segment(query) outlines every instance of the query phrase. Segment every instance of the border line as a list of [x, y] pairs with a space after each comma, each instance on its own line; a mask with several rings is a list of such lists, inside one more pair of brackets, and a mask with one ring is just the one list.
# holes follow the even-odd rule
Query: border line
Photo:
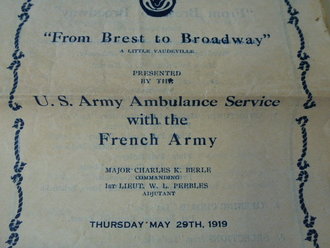
[[18, 26], [17, 30], [16, 31], [14, 43], [14, 47], [15, 49], [12, 55], [13, 60], [11, 64], [6, 68], [10, 70], [11, 70], [13, 74], [13, 84], [11, 92], [9, 93], [9, 97], [8, 106], [14, 111], [16, 111], [22, 108], [22, 106], [16, 102], [14, 102], [15, 96], [16, 91], [19, 84], [19, 69], [21, 65], [21, 59], [26, 56], [24, 54], [20, 49], [20, 40], [21, 34], [24, 24], [28, 21], [30, 17], [29, 12], [31, 8], [34, 5], [30, 2], [33, 0], [26, 0], [21, 7], [22, 12], [18, 17], [21, 22]]
[[303, 222], [303, 223], [308, 230], [307, 235], [305, 240], [312, 242], [315, 248], [319, 248], [318, 239], [318, 232], [314, 228], [315, 222], [317, 218], [311, 215], [308, 210], [305, 202], [304, 193], [305, 184], [309, 181], [309, 174], [307, 170], [311, 165], [305, 159], [307, 155], [308, 147], [308, 139], [306, 126], [309, 120], [307, 116], [303, 116], [296, 119], [297, 124], [301, 127], [302, 143], [302, 150], [300, 158], [298, 159], [297, 166], [299, 168], [300, 172], [296, 180], [300, 182], [299, 187], [299, 199], [300, 207], [302, 211], [305, 216]]
[[[10, 178], [16, 187], [18, 196], [18, 205], [16, 214], [9, 224], [9, 228], [10, 234], [8, 239], [6, 242], [8, 248], [12, 248], [16, 246], [20, 238], [18, 232], [20, 225], [24, 222], [20, 220], [20, 218], [23, 211], [23, 190], [21, 185], [23, 181], [23, 177], [22, 173], [24, 169], [27, 164], [21, 161], [20, 154], [20, 134], [24, 127], [24, 120], [20, 118], [16, 118], [13, 126], [16, 130], [14, 137], [14, 153], [16, 161], [14, 167], [14, 175]], [[13, 62], [6, 68], [12, 71], [13, 75], [13, 84], [11, 92], [9, 94], [9, 99], [8, 104], [9, 108], [15, 111], [21, 110], [22, 106], [16, 102], [14, 102], [15, 94], [19, 84], [19, 69], [21, 65], [21, 59], [26, 56], [23, 53], [20, 48], [20, 40], [21, 34], [23, 27], [30, 17], [29, 12], [33, 5], [31, 2], [33, 0], [27, 0], [22, 4], [21, 9], [22, 13], [18, 17], [21, 22], [18, 26], [15, 36], [14, 41], [14, 47], [15, 49], [12, 55]]]
[[[309, 175], [306, 169], [311, 166], [305, 159], [308, 148], [308, 142], [306, 126], [309, 120], [307, 116], [303, 116], [295, 120], [301, 128], [302, 140], [303, 140], [301, 157], [298, 159], [297, 166], [300, 171], [297, 179], [300, 183], [299, 188], [299, 201], [301, 209], [305, 216], [303, 222], [305, 226], [308, 230], [306, 240], [312, 242], [315, 248], [319, 248], [317, 231], [313, 228], [316, 220], [316, 217], [310, 215], [305, 203], [304, 194], [304, 188], [309, 179]], [[19, 240], [19, 235], [17, 231], [22, 223], [19, 219], [21, 216], [23, 209], [23, 191], [21, 185], [23, 178], [22, 173], [26, 165], [26, 163], [20, 161], [20, 133], [24, 127], [24, 120], [20, 118], [16, 118], [13, 126], [16, 130], [14, 138], [14, 150], [16, 161], [14, 168], [15, 173], [11, 178], [17, 189], [18, 197], [18, 206], [16, 215], [11, 221], [9, 225], [9, 229], [11, 233], [6, 243], [9, 248], [16, 246]], [[30, 0], [27, 0], [22, 4], [21, 9], [22, 13], [18, 17], [21, 22], [18, 26], [15, 36], [14, 45], [15, 50], [12, 55], [13, 61], [7, 68], [13, 72], [13, 85], [9, 97], [8, 105], [13, 111], [17, 111], [23, 107], [15, 101], [14, 103], [15, 94], [19, 84], [19, 69], [21, 65], [21, 60], [25, 55], [20, 49], [20, 38], [23, 27], [30, 17], [29, 12], [33, 5]], [[305, 40], [303, 32], [299, 25], [298, 11], [293, 7], [289, 0], [284, 0], [288, 8], [288, 13], [290, 16], [288, 23], [294, 26], [298, 34], [300, 41], [300, 47], [297, 53], [297, 56], [300, 60], [298, 69], [301, 70], [301, 76], [300, 81], [307, 98], [306, 102], [302, 105], [306, 109], [316, 107], [316, 103], [313, 99], [313, 95], [309, 89], [306, 78], [311, 66], [308, 60], [310, 57], [305, 51]]]
[[[317, 218], [311, 215], [308, 210], [305, 202], [304, 192], [305, 186], [309, 179], [309, 174], [307, 170], [310, 166], [306, 159], [308, 148], [308, 142], [307, 131], [306, 126], [309, 120], [307, 116], [302, 116], [296, 119], [297, 124], [300, 126], [302, 138], [302, 150], [300, 158], [298, 159], [297, 166], [300, 171], [297, 179], [296, 180], [300, 182], [298, 191], [299, 201], [300, 207], [304, 215], [303, 223], [308, 230], [305, 240], [313, 243], [314, 248], [320, 248], [318, 241], [318, 233], [314, 227]], [[299, 24], [300, 21], [298, 15], [299, 11], [292, 6], [290, 0], [284, 0], [284, 1], [288, 8], [287, 12], [290, 16], [288, 23], [294, 26], [299, 38], [300, 44], [299, 50], [297, 52], [297, 56], [300, 61], [298, 69], [301, 70], [300, 82], [305, 93], [307, 97], [307, 99], [303, 105], [304, 109], [310, 109], [316, 107], [316, 103], [313, 99], [313, 93], [309, 90], [307, 80], [307, 75], [311, 67], [309, 61], [310, 57], [305, 51], [306, 46], [305, 37], [301, 28]]]
[[293, 7], [289, 0], [284, 0], [288, 8], [287, 12], [290, 16], [288, 23], [293, 25], [295, 28], [298, 34], [300, 42], [300, 47], [297, 53], [297, 57], [301, 60], [300, 61], [298, 69], [301, 70], [301, 76], [300, 81], [303, 89], [307, 97], [306, 101], [303, 105], [305, 109], [309, 109], [315, 107], [316, 107], [316, 103], [313, 99], [313, 95], [311, 91], [309, 90], [307, 80], [306, 78], [311, 66], [308, 60], [309, 60], [310, 57], [305, 51], [306, 46], [305, 39], [303, 32], [299, 24], [300, 21], [298, 17], [299, 11]]
[[22, 129], [23, 131], [24, 126], [24, 122], [22, 118], [17, 118], [14, 123], [13, 128], [17, 129], [16, 130], [14, 140], [14, 150], [16, 161], [14, 166], [14, 170], [15, 174], [11, 178], [13, 182], [16, 186], [18, 195], [18, 206], [17, 211], [15, 217], [11, 221], [9, 225], [9, 229], [11, 233], [5, 244], [8, 244], [8, 248], [11, 248], [17, 245], [19, 238], [18, 230], [22, 222], [19, 218], [20, 218], [23, 210], [23, 190], [21, 186], [23, 179], [22, 173], [27, 163], [21, 162], [20, 155], [20, 133]]

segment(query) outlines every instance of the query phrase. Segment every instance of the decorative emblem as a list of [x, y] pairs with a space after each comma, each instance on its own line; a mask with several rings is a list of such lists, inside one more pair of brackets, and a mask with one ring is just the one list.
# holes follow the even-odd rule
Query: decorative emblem
[[172, 11], [175, 6], [176, 2], [176, 0], [140, 0], [140, 5], [147, 15], [155, 17], [162, 17], [167, 15]]

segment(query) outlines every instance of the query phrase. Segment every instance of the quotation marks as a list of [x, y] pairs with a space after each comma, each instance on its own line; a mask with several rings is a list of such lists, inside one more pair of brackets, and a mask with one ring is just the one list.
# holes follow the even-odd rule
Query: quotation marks
[[50, 32], [45, 32], [44, 35], [46, 37], [51, 37], [52, 35], [52, 33]]

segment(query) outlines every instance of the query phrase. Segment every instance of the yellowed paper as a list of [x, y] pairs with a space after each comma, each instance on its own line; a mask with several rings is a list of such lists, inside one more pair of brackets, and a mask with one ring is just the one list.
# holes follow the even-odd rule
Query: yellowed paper
[[215, 247], [234, 248], [293, 247], [329, 247], [329, 148], [330, 136], [329, 105], [329, 38], [321, 4], [312, 0], [223, 1], [143, 0], [139, 1], [97, 0], [62, 1], [38, 0], [15, 1], [4, 0], [0, 3], [1, 101], [0, 195], [2, 200], [0, 216], [0, 242], [3, 247], [46, 247], [113, 248], [144, 247]]

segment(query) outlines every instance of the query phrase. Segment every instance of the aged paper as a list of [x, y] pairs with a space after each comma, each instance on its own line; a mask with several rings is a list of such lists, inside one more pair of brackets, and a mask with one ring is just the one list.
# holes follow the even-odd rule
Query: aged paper
[[75, 247], [83, 248], [202, 247], [244, 248], [287, 247], [293, 248], [330, 247], [329, 229], [330, 187], [329, 161], [330, 123], [329, 73], [330, 41], [323, 9], [319, 1], [305, 0], [237, 0], [231, 1], [135, 0], [76, 0], [72, 1], [56, 0], [2, 0], [0, 4], [1, 102], [0, 194], [1, 200], [0, 223], [0, 241], [2, 247], [60, 248]]

